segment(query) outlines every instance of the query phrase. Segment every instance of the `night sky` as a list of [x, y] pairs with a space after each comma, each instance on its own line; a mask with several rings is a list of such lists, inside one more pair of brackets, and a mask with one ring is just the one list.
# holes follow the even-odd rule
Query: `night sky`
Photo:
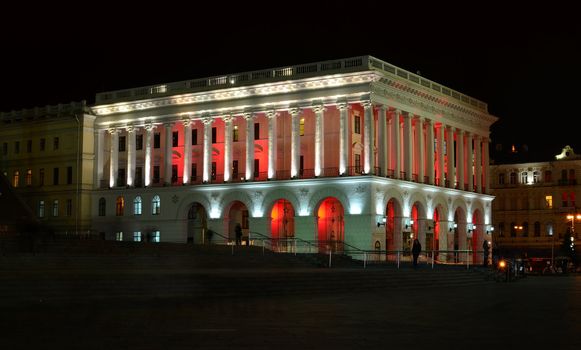
[[500, 118], [492, 128], [492, 143], [527, 145], [532, 158], [544, 159], [558, 153], [567, 143], [581, 153], [581, 138], [577, 126], [581, 121], [577, 106], [581, 87], [581, 27], [572, 7], [555, 5], [549, 9], [526, 6], [483, 8], [462, 4], [457, 7], [429, 7], [418, 2], [407, 8], [371, 2], [342, 3], [328, 2], [321, 5], [299, 1], [273, 7], [242, 5], [191, 7], [166, 6], [148, 9], [143, 3], [133, 8], [119, 8], [114, 4], [100, 3], [100, 7], [77, 9], [69, 7], [24, 9], [4, 9], [0, 29], [2, 48], [0, 68], [1, 90], [0, 111], [83, 100], [92, 105], [96, 92], [332, 59], [369, 54], [412, 72], [420, 71], [422, 76], [488, 103], [490, 113]]

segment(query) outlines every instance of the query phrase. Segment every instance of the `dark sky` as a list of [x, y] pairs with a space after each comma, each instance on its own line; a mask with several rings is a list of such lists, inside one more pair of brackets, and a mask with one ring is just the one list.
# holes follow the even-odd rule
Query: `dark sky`
[[385, 2], [321, 2], [299, 2], [271, 5], [227, 5], [207, 6], [167, 4], [150, 8], [143, 4], [130, 8], [104, 3], [93, 9], [69, 7], [25, 9], [5, 9], [0, 26], [2, 48], [0, 68], [1, 92], [0, 110], [5, 111], [83, 99], [92, 104], [96, 92], [323, 60], [370, 54], [407, 70], [418, 71], [425, 77], [488, 103], [490, 113], [501, 119], [492, 127], [492, 142], [528, 144], [530, 153], [544, 157], [555, 155], [567, 143], [581, 152], [581, 139], [576, 124], [581, 120], [577, 108], [581, 86], [581, 29], [572, 7], [560, 6], [537, 8], [531, 5], [479, 7], [462, 3], [455, 7], [431, 6], [415, 2], [409, 7], [395, 7]]

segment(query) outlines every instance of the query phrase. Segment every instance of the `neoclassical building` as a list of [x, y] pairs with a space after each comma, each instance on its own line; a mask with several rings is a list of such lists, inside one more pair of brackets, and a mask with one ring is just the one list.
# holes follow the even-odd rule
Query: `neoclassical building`
[[409, 248], [411, 237], [418, 237], [426, 250], [480, 249], [483, 239], [490, 239], [492, 197], [489, 193], [488, 149], [490, 126], [498, 119], [489, 114], [485, 103], [370, 56], [356, 57], [99, 93], [92, 109], [95, 116], [95, 188], [92, 208], [93, 228], [109, 239], [203, 243], [205, 231], [210, 229], [221, 235], [232, 237], [236, 223], [241, 223], [245, 236], [298, 239], [322, 244], [332, 241], [339, 250], [344, 245], [366, 250], [399, 250]]

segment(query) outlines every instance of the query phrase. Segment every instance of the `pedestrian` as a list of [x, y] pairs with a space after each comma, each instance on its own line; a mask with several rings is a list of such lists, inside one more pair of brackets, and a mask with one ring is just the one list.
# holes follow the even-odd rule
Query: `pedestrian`
[[413, 260], [413, 264], [414, 268], [417, 267], [417, 262], [419, 255], [421, 251], [421, 245], [418, 239], [414, 239], [412, 249]]
[[487, 267], [488, 266], [489, 252], [489, 242], [486, 240], [484, 240], [483, 245], [483, 267]]
[[235, 227], [236, 245], [241, 245], [242, 233], [241, 225], [238, 222]]

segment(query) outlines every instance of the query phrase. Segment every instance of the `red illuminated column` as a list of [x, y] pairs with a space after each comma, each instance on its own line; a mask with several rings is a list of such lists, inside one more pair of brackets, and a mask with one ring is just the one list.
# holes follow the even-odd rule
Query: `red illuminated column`
[[183, 163], [184, 161], [183, 168], [183, 183], [186, 184], [190, 182], [191, 160], [192, 151], [191, 148], [192, 144], [191, 137], [191, 125], [192, 121], [189, 119], [183, 119], [184, 131], [184, 152]]
[[387, 173], [387, 131], [386, 108], [385, 104], [378, 107], [378, 155], [378, 165], [380, 169], [380, 173], [376, 175], [384, 177]]
[[484, 183], [485, 193], [489, 193], [490, 186], [489, 181], [489, 147], [488, 142], [489, 144], [489, 139], [487, 138], [482, 138], [483, 163], [484, 169]]
[[254, 117], [255, 119], [254, 113], [244, 113], [243, 116], [246, 121], [246, 173], [245, 180], [249, 181], [254, 179]]
[[232, 180], [232, 176], [231, 172], [232, 166], [232, 130], [233, 125], [232, 124], [233, 118], [230, 114], [222, 118], [224, 122], [225, 126], [224, 131], [225, 129], [224, 144], [224, 181], [228, 182]]
[[456, 178], [455, 173], [454, 160], [455, 156], [454, 141], [454, 133], [455, 129], [452, 127], [447, 127], [447, 141], [446, 146], [448, 165], [447, 163], [447, 168], [448, 188], [454, 188], [455, 178]]
[[321, 176], [322, 170], [324, 163], [324, 129], [323, 131], [324, 123], [324, 105], [313, 106], [313, 110], [315, 113], [315, 158], [314, 162], [315, 168], [314, 170], [315, 176]]
[[425, 156], [424, 135], [423, 118], [419, 116], [416, 120], [416, 136], [417, 148], [416, 152], [418, 159], [417, 158], [418, 170], [418, 182], [423, 183], [424, 181], [424, 177], [425, 173], [424, 169], [425, 163]]
[[205, 117], [201, 120], [204, 125], [204, 129], [203, 152], [203, 182], [206, 183], [210, 180], [211, 172], [212, 149], [211, 148], [211, 134], [213, 118], [209, 117]]
[[473, 180], [474, 176], [474, 169], [473, 146], [473, 138], [472, 140], [473, 135], [467, 131], [466, 136], [467, 134], [466, 147], [467, 170], [468, 184], [468, 191], [473, 192], [474, 190], [474, 184]]
[[445, 139], [444, 141], [445, 128], [444, 124], [441, 123], [438, 128], [437, 138], [437, 151], [438, 157], [437, 168], [437, 172], [439, 179], [439, 186], [445, 186], [444, 179], [445, 179], [444, 158], [444, 145]]
[[291, 115], [291, 178], [295, 178], [299, 176], [300, 147], [299, 126], [299, 122], [300, 108], [292, 108], [288, 111]]
[[126, 130], [127, 132], [128, 145], [127, 152], [127, 167], [126, 182], [127, 186], [133, 186], [136, 156], [135, 133], [136, 129], [132, 126], [127, 126]]
[[459, 129], [457, 131], [457, 140], [456, 144], [457, 150], [457, 173], [458, 189], [464, 190], [465, 179], [465, 175], [464, 168], [465, 170], [464, 143], [464, 131]]
[[144, 169], [145, 181], [145, 186], [149, 186], [151, 182], [151, 174], [152, 144], [152, 134], [154, 126], [151, 124], [146, 124], [145, 127], [146, 132], [145, 153]]
[[403, 115], [404, 119], [404, 162], [405, 180], [410, 181], [412, 177], [413, 153], [413, 136], [412, 123], [413, 113], [409, 112]]
[[431, 120], [427, 119], [426, 121], [427, 141], [427, 171], [429, 180], [429, 184], [434, 185], [434, 178], [435, 180], [434, 173], [435, 175], [434, 168], [435, 163], [434, 150], [434, 125]]
[[476, 177], [475, 175], [477, 192], [482, 194], [482, 153], [481, 155], [482, 146], [480, 141], [481, 139], [479, 135], [474, 135], [475, 162], [475, 167]]
[[276, 111], [272, 110], [266, 113], [268, 121], [268, 179], [275, 179], [276, 177], [277, 161], [276, 163], [277, 155], [277, 139], [276, 135], [277, 115]]
[[364, 167], [364, 173], [369, 174], [372, 172], [373, 162], [373, 106], [370, 100], [360, 102], [364, 109], [364, 127], [363, 131]]
[[393, 147], [392, 154], [394, 154], [395, 166], [394, 168], [395, 174], [394, 173], [395, 178], [401, 178], [401, 135], [400, 120], [401, 110], [395, 109], [393, 113], [392, 121], [392, 125], [393, 137], [392, 136], [393, 143]]
[[348, 147], [349, 144], [348, 139], [348, 114], [349, 104], [345, 102], [340, 102], [336, 105], [340, 112], [340, 119], [339, 156], [339, 175], [345, 175], [347, 171], [348, 163], [348, 154], [349, 156]]
[[109, 129], [111, 142], [110, 143], [110, 166], [109, 187], [116, 187], [117, 183], [118, 167], [118, 129], [114, 128]]
[[173, 123], [164, 123], [165, 132], [164, 167], [164, 183], [167, 185], [171, 184], [172, 156], [172, 129]]

